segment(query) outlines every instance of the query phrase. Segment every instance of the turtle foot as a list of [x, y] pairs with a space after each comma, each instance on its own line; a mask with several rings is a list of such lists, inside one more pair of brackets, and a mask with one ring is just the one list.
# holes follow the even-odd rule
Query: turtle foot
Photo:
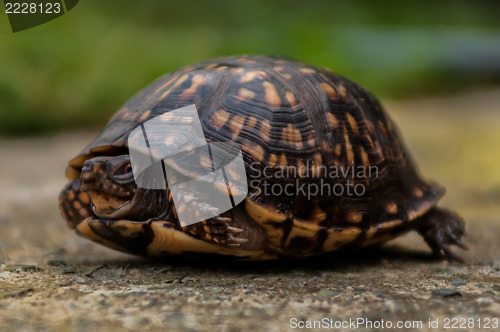
[[424, 239], [433, 251], [434, 255], [438, 257], [444, 257], [451, 261], [463, 262], [464, 260], [450, 250], [450, 246], [455, 245], [463, 249], [468, 250], [467, 246], [463, 243], [461, 239], [465, 234], [465, 223], [462, 218], [455, 213], [444, 209], [435, 208], [425, 215], [421, 217], [421, 224], [417, 228], [418, 232], [424, 237]]
[[249, 240], [243, 237], [242, 238], [243, 229], [241, 228], [232, 226], [231, 223], [234, 219], [220, 215], [200, 222], [195, 224], [184, 227], [184, 229], [187, 233], [191, 234], [208, 242], [230, 247], [238, 247], [243, 243], [247, 242]]

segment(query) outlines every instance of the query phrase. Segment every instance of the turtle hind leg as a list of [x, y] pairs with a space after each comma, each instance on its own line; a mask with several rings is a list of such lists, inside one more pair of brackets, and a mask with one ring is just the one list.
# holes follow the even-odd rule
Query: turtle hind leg
[[450, 246], [455, 245], [463, 249], [468, 249], [461, 240], [462, 236], [465, 235], [465, 223], [462, 218], [455, 213], [448, 210], [438, 208], [434, 208], [426, 214], [419, 218], [418, 224], [416, 228], [433, 251], [434, 255], [438, 257], [446, 257], [449, 261], [454, 260], [459, 262], [463, 262], [462, 258], [451, 251]]
[[185, 232], [195, 237], [205, 240], [205, 241], [227, 247], [254, 250], [264, 249], [267, 245], [267, 237], [263, 229], [251, 219], [241, 207], [236, 207], [220, 215], [182, 228]]

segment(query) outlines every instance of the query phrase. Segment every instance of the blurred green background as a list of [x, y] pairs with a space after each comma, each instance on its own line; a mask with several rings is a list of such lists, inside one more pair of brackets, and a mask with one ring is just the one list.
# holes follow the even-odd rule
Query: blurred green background
[[123, 1], [105, 1], [85, 0], [65, 15], [39, 27], [13, 34], [2, 5], [0, 19], [0, 136], [39, 134], [70, 128], [101, 126], [133, 94], [158, 76], [184, 65], [214, 57], [238, 54], [266, 54], [287, 56], [316, 65], [327, 67], [358, 82], [379, 96], [397, 98], [456, 93], [471, 89], [480, 89], [500, 82], [500, 1], [284, 1], [188, 1]]

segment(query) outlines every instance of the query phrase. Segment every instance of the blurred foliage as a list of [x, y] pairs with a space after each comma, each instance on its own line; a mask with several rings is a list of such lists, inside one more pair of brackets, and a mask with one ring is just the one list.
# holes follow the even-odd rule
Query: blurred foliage
[[65, 15], [44, 25], [15, 34], [11, 32], [6, 14], [0, 15], [0, 135], [22, 135], [83, 126], [101, 125], [134, 93], [161, 74], [191, 63], [219, 56], [239, 54], [268, 54], [286, 56], [316, 65], [327, 67], [358, 82], [379, 95], [397, 97], [431, 93], [454, 92], [473, 86], [500, 82], [500, 5], [499, 1], [301, 1], [228, 1], [224, 0], [198, 1], [183, 0], [131, 1], [107, 1], [85, 0]]

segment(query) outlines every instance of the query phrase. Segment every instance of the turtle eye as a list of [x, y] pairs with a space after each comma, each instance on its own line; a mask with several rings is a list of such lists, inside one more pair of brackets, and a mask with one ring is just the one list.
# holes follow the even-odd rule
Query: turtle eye
[[130, 163], [125, 164], [122, 168], [122, 173], [124, 174], [128, 174], [132, 172], [132, 167]]

